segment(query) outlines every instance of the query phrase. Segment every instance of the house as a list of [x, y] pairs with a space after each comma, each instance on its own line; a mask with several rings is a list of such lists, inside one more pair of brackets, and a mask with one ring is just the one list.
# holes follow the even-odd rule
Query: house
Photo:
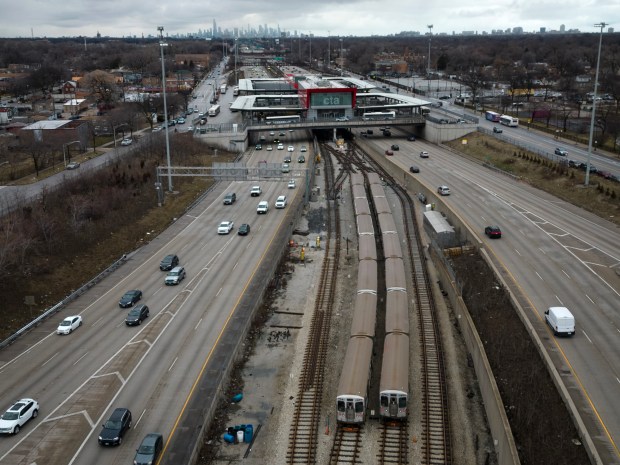
[[62, 89], [62, 93], [65, 94], [74, 95], [77, 93], [78, 85], [76, 81], [68, 81], [63, 84]]
[[88, 146], [90, 133], [89, 132], [88, 122], [81, 120], [42, 120], [29, 125], [22, 128], [19, 135], [21, 142], [25, 145], [29, 145], [35, 143], [42, 143], [60, 148], [64, 144], [76, 141], [80, 142], [83, 149]]
[[0, 124], [7, 124], [11, 121], [13, 116], [13, 112], [12, 108], [4, 107], [0, 107]]
[[68, 113], [75, 115], [82, 111], [87, 109], [88, 105], [86, 99], [71, 99], [63, 104], [63, 112]]

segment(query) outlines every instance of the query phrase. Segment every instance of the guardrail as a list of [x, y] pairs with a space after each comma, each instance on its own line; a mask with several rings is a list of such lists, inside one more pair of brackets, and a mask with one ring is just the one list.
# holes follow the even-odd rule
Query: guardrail
[[123, 255], [122, 257], [113, 263], [113, 264], [59, 302], [45, 311], [45, 312], [4, 340], [0, 342], [0, 350], [14, 342], [19, 337], [31, 329], [37, 326], [44, 320], [58, 312], [67, 304], [71, 302], [80, 296], [122, 265], [127, 259], [127, 255]]

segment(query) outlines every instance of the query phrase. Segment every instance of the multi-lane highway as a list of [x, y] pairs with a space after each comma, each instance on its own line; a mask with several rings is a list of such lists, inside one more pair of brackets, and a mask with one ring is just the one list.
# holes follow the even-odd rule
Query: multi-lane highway
[[[0, 353], [0, 389], [3, 405], [23, 397], [32, 397], [40, 402], [39, 417], [26, 425], [18, 435], [5, 438], [0, 444], [0, 462], [8, 464], [26, 463], [63, 464], [130, 463], [137, 446], [146, 433], [156, 431], [169, 438], [193, 385], [259, 264], [268, 245], [287, 216], [287, 209], [274, 209], [274, 200], [283, 193], [291, 199], [302, 189], [288, 189], [286, 181], [260, 182], [263, 191], [261, 197], [250, 197], [251, 181], [221, 185], [203, 203], [178, 220], [179, 233], [168, 241], [156, 239], [148, 247], [149, 253], [139, 252], [109, 280], [81, 297], [60, 314]], [[120, 447], [101, 449], [96, 440], [102, 424], [114, 407], [127, 407], [133, 412], [133, 426]], [[119, 308], [118, 302], [122, 294], [129, 289], [140, 289], [144, 293], [141, 301], [150, 307], [150, 315], [141, 326], [127, 327], [124, 321], [128, 310]], [[188, 277], [177, 286], [164, 286], [164, 272], [159, 271], [159, 260], [169, 253], [178, 253]], [[81, 314], [85, 324], [70, 335], [58, 336], [54, 332], [61, 318], [71, 314]], [[249, 165], [266, 159], [270, 162], [280, 163], [285, 151], [250, 153]], [[224, 220], [234, 221], [235, 227], [230, 235], [217, 235], [217, 225]], [[269, 200], [270, 208], [266, 215], [256, 215], [258, 200]], [[232, 205], [223, 205], [223, 196], [229, 191], [236, 191], [237, 201]], [[249, 236], [237, 236], [236, 231], [240, 223], [251, 223]], [[297, 142], [287, 142], [298, 148]]]
[[[567, 306], [576, 317], [577, 333], [573, 338], [556, 338], [542, 325], [542, 334], [552, 352], [559, 352], [563, 365], [558, 367], [571, 391], [579, 390], [591, 404], [583, 411], [586, 421], [599, 424], [599, 430], [590, 432], [595, 438], [612, 439], [617, 447], [609, 453], [617, 459], [620, 440], [620, 354], [620, 277], [617, 272], [620, 262], [620, 227], [511, 178], [493, 173], [466, 159], [422, 141], [411, 142], [398, 140], [400, 148], [391, 158], [406, 171], [413, 163], [420, 168], [420, 173], [413, 175], [432, 191], [442, 184], [449, 185], [452, 194], [442, 198], [448, 208], [456, 212], [471, 229], [478, 232], [485, 245], [509, 271], [529, 300], [529, 307], [525, 309], [532, 322], [542, 322], [548, 306]], [[381, 153], [394, 141], [394, 137], [369, 139], [364, 141]], [[484, 237], [484, 227], [491, 224], [499, 224], [504, 235], [499, 241]], [[419, 159], [421, 149], [429, 152], [429, 159]]]

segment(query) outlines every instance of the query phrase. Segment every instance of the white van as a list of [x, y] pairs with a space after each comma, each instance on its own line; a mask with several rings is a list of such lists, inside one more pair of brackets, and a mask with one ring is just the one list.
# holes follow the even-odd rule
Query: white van
[[546, 321], [552, 329], [555, 335], [564, 335], [571, 336], [575, 334], [575, 319], [571, 312], [565, 307], [549, 307], [547, 311], [545, 311], [545, 317]]
[[260, 201], [257, 208], [257, 214], [267, 214], [269, 206], [268, 202], [266, 201]]

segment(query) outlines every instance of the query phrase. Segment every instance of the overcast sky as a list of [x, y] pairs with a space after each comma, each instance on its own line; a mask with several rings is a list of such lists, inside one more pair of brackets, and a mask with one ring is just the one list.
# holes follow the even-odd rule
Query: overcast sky
[[163, 25], [167, 34], [185, 34], [211, 29], [215, 18], [218, 29], [257, 28], [262, 25], [288, 32], [328, 36], [351, 36], [386, 35], [407, 31], [426, 33], [430, 24], [434, 26], [431, 32], [452, 34], [467, 31], [487, 31], [521, 27], [527, 32], [539, 31], [542, 26], [548, 31], [559, 30], [561, 25], [565, 25], [566, 30], [577, 29], [583, 32], [598, 32], [594, 25], [603, 21], [620, 32], [620, 0], [436, 0], [432, 1], [406, 0], [217, 0], [0, 0], [0, 37], [31, 37], [94, 36], [99, 32], [103, 36], [144, 36], [157, 34], [157, 26]]

